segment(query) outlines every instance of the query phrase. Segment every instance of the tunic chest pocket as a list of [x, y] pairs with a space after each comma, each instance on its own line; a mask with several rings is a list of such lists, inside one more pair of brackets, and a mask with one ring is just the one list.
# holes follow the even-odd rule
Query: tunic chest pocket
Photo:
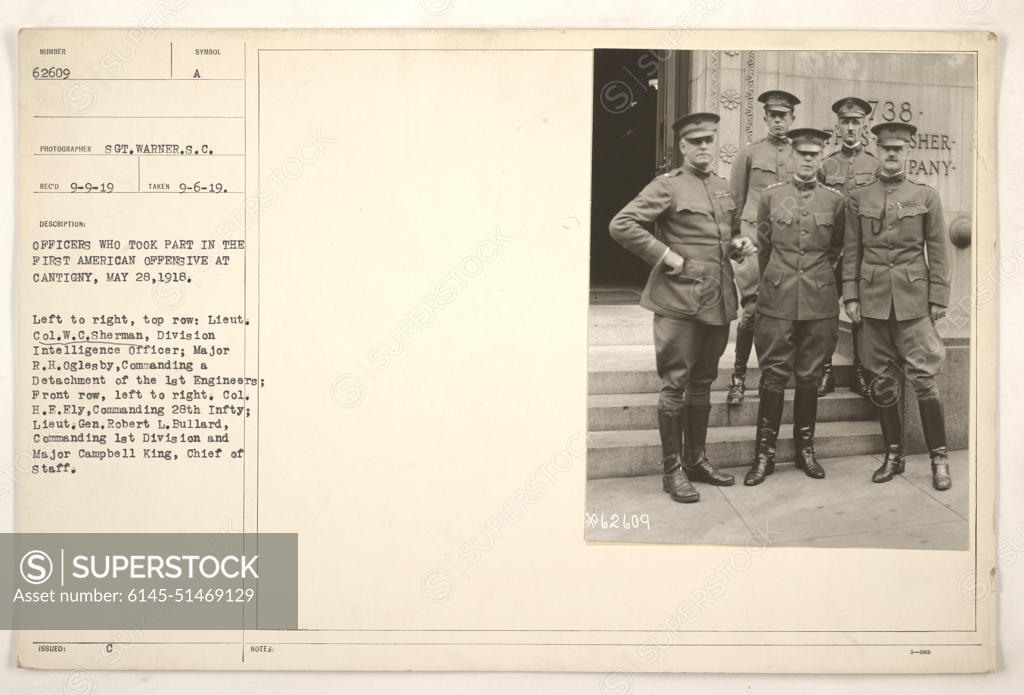
[[862, 232], [869, 231], [874, 234], [879, 233], [881, 226], [881, 208], [863, 207], [858, 212]]
[[773, 222], [779, 225], [786, 226], [791, 225], [794, 219], [794, 215], [791, 211], [779, 210], [773, 211], [772, 218]]
[[837, 187], [841, 188], [846, 181], [846, 177], [842, 175], [835, 174], [831, 175], [826, 175], [825, 180], [826, 185], [833, 187]]
[[774, 157], [761, 155], [755, 155], [751, 160], [751, 169], [757, 169], [765, 172], [769, 172], [773, 174], [777, 173], [777, 163]]
[[[901, 227], [905, 224], [908, 218], [915, 218], [918, 216], [923, 215], [927, 210], [925, 206], [919, 203], [914, 202], [912, 203], [906, 203], [897, 208], [897, 217], [900, 221]], [[911, 223], [916, 224], [916, 220]]]
[[830, 233], [834, 223], [834, 215], [830, 213], [814, 213], [814, 218], [816, 226], [821, 227], [826, 227]]
[[687, 213], [701, 215], [711, 218], [714, 217], [713, 212], [707, 202], [701, 202], [690, 200], [684, 200], [676, 203], [675, 210], [678, 213]]
[[737, 206], [731, 195], [727, 195], [715, 198], [720, 210], [725, 214], [731, 218], [732, 213], [734, 212]]
[[731, 238], [731, 226], [735, 211], [737, 206], [731, 195], [723, 195], [714, 199], [718, 207], [719, 212], [718, 221], [720, 224], [720, 238], [726, 240]]
[[867, 172], [854, 173], [854, 184], [857, 186], [867, 185], [875, 180], [875, 173]]
[[756, 156], [751, 160], [749, 186], [754, 189], [759, 189], [777, 181], [779, 177], [777, 163], [772, 159], [762, 156]]

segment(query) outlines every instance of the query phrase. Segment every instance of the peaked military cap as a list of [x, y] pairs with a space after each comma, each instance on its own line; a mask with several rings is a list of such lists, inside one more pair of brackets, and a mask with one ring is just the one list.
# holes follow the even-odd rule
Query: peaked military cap
[[788, 92], [781, 90], [769, 90], [764, 92], [758, 97], [758, 101], [764, 104], [765, 110], [782, 111], [793, 111], [796, 105], [802, 102], [794, 95]]
[[917, 128], [909, 123], [897, 122], [884, 122], [876, 125], [871, 128], [871, 132], [876, 135], [880, 146], [891, 146], [908, 145], [911, 137], [917, 132]]
[[820, 152], [831, 136], [828, 132], [814, 128], [797, 128], [786, 132], [789, 138], [793, 149], [802, 152]]
[[720, 118], [717, 114], [708, 112], [694, 112], [685, 115], [676, 120], [673, 124], [673, 128], [678, 136], [687, 139], [704, 137], [715, 134], [718, 129], [718, 123]]
[[857, 97], [843, 97], [831, 105], [831, 110], [839, 117], [864, 117], [871, 113], [871, 105], [866, 101]]

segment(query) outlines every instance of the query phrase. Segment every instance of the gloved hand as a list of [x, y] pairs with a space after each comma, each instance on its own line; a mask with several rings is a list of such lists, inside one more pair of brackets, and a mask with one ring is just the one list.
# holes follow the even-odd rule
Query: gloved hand
[[749, 238], [741, 236], [733, 239], [730, 243], [729, 257], [733, 260], [740, 260], [749, 256], [758, 254], [758, 247]]
[[862, 320], [859, 301], [855, 300], [850, 300], [845, 303], [844, 307], [848, 317], [853, 324], [860, 324]]

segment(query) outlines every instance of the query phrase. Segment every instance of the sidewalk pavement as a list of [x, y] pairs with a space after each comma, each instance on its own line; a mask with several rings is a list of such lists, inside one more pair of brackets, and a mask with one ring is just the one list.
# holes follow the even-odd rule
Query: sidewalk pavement
[[724, 470], [736, 477], [736, 483], [728, 488], [694, 483], [701, 495], [699, 503], [675, 503], [661, 488], [661, 475], [588, 480], [585, 533], [587, 541], [646, 542], [740, 545], [752, 542], [781, 546], [907, 548], [961, 550], [968, 548], [968, 451], [949, 452], [952, 489], [940, 492], [931, 487], [930, 459], [927, 455], [908, 456], [905, 473], [882, 485], [871, 482], [871, 472], [881, 463], [881, 455], [840, 457], [820, 460], [827, 474], [823, 480], [810, 479], [790, 463], [776, 465], [775, 473], [758, 486], [746, 487], [741, 480], [747, 469], [732, 467]]

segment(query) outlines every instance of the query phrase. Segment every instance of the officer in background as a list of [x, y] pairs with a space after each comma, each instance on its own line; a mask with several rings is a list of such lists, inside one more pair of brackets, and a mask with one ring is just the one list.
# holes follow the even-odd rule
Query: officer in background
[[[831, 107], [837, 118], [837, 129], [841, 139], [841, 148], [825, 159], [819, 172], [819, 178], [823, 183], [848, 195], [853, 188], [869, 184], [874, 181], [876, 171], [879, 165], [877, 158], [865, 148], [865, 121], [871, 110], [870, 104], [865, 100], [852, 96], [839, 99]], [[867, 397], [867, 379], [859, 355], [858, 346], [859, 325], [851, 324], [853, 351], [854, 380], [850, 390], [863, 396]], [[836, 390], [832, 368], [832, 358], [830, 354], [823, 368], [817, 391], [819, 397]], [[836, 286], [842, 288], [842, 256], [835, 266]]]
[[758, 485], [774, 471], [776, 443], [780, 426], [786, 385], [792, 375], [796, 383], [793, 414], [793, 432], [796, 466], [814, 479], [826, 477], [813, 449], [817, 409], [817, 381], [825, 358], [833, 352], [837, 339], [839, 304], [833, 267], [841, 249], [845, 219], [843, 194], [818, 182], [818, 170], [829, 133], [811, 127], [790, 130], [792, 179], [766, 187], [760, 198], [758, 214], [760, 282], [755, 323], [756, 348], [763, 377], [760, 390], [754, 462], [744, 479], [745, 485]]
[[[786, 135], [794, 120], [795, 106], [801, 102], [796, 96], [781, 90], [768, 90], [757, 98], [763, 104], [767, 129], [766, 137], [748, 144], [740, 149], [733, 163], [730, 176], [733, 196], [740, 210], [733, 222], [735, 232], [756, 242], [758, 202], [762, 191], [769, 185], [787, 180], [790, 176], [790, 145]], [[754, 318], [756, 307], [758, 268], [752, 260], [736, 262], [734, 270], [744, 312], [737, 326], [734, 368], [726, 401], [730, 406], [743, 403], [747, 365], [754, 338]]]
[[[730, 322], [736, 317], [737, 301], [730, 258], [757, 253], [751, 241], [732, 238], [732, 219], [736, 207], [726, 180], [716, 175], [718, 114], [690, 113], [674, 123], [685, 164], [656, 178], [612, 219], [609, 232], [617, 242], [653, 266], [639, 304], [655, 313], [653, 319], [657, 370], [662, 382], [658, 407], [658, 421], [663, 453], [663, 489], [677, 502], [696, 502], [700, 497], [691, 480], [720, 485], [733, 485], [734, 478], [717, 470], [705, 456], [706, 435], [710, 411], [710, 387], [717, 374], [719, 359], [727, 344]], [[653, 235], [647, 228], [654, 224]]]
[[932, 187], [907, 180], [904, 170], [909, 144], [917, 128], [906, 122], [880, 123], [870, 130], [877, 136], [881, 165], [874, 183], [852, 190], [847, 201], [847, 233], [844, 250], [843, 293], [846, 311], [852, 323], [861, 324], [859, 349], [866, 368], [876, 376], [871, 385], [872, 399], [877, 405], [886, 452], [882, 465], [873, 473], [873, 482], [884, 483], [905, 470], [904, 434], [898, 398], [884, 399], [875, 395], [899, 383], [899, 377], [905, 374], [916, 392], [926, 444], [930, 453], [934, 489], [945, 490], [952, 486], [949, 474], [943, 410], [934, 379], [945, 358], [945, 347], [933, 324], [945, 315], [950, 293], [949, 270], [945, 224], [939, 195]]

